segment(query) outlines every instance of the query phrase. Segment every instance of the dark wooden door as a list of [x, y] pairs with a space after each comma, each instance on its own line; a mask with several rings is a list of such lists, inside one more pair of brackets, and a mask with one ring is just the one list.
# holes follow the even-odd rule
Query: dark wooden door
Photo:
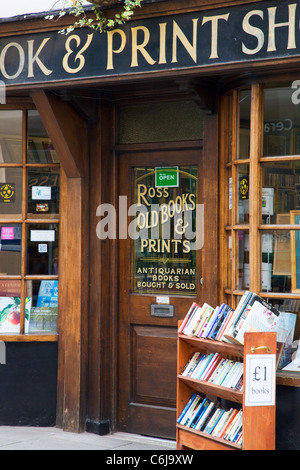
[[[193, 231], [188, 233], [188, 229], [195, 229], [195, 217], [201, 217], [202, 194], [202, 151], [199, 143], [182, 148], [146, 151], [125, 152], [119, 154], [119, 194], [123, 197], [119, 204], [120, 229], [119, 254], [119, 353], [118, 414], [119, 430], [160, 437], [175, 438], [177, 326], [178, 320], [183, 318], [194, 300], [202, 302], [201, 284], [202, 272], [202, 262], [201, 235], [199, 230], [198, 247], [193, 244]], [[180, 218], [180, 206], [187, 211], [181, 214], [186, 218]], [[163, 232], [166, 228], [169, 223], [169, 232]], [[126, 216], [131, 210], [133, 216]], [[139, 205], [132, 207], [134, 203]], [[136, 221], [137, 226], [132, 225]]]

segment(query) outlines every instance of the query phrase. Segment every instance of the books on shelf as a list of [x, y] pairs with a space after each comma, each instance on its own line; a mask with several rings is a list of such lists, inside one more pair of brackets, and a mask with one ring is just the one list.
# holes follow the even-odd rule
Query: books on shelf
[[250, 291], [245, 291], [238, 304], [235, 310], [224, 303], [214, 308], [205, 303], [201, 306], [194, 302], [188, 312], [179, 330], [179, 333], [192, 336], [216, 340], [230, 343], [243, 345], [244, 341], [244, 334], [247, 332], [263, 332], [276, 331], [280, 313], [279, 311], [265, 300], [256, 294]]
[[231, 408], [227, 410], [217, 401], [213, 401], [208, 398], [202, 398], [199, 394], [194, 393], [178, 418], [177, 423], [201, 432], [209, 434], [212, 436], [217, 437], [242, 445], [242, 411], [235, 408]]
[[219, 385], [241, 391], [243, 390], [243, 363], [228, 359], [224, 357], [219, 353], [205, 355], [199, 352], [195, 352], [182, 370], [181, 376], [203, 381], [217, 385]]

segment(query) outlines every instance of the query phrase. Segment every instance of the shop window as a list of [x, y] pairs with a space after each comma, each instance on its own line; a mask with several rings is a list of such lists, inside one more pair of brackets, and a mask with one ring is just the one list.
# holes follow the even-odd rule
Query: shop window
[[57, 155], [47, 134], [37, 111], [32, 109], [18, 111], [3, 109], [0, 113], [0, 335], [22, 335], [39, 334], [48, 340], [57, 333], [58, 284], [59, 216], [60, 168]]
[[235, 306], [246, 289], [257, 293], [281, 311], [298, 314], [295, 330], [295, 339], [299, 340], [300, 328], [299, 316], [300, 306], [300, 146], [300, 107], [293, 103], [292, 95], [295, 91], [290, 84], [267, 86], [256, 84], [248, 89], [235, 90], [227, 94], [222, 101], [222, 116], [225, 121], [221, 125], [221, 164], [220, 168], [224, 213], [220, 212], [220, 220], [226, 234], [220, 241], [221, 255], [220, 259], [224, 268], [220, 277], [223, 293], [228, 296], [225, 300]]

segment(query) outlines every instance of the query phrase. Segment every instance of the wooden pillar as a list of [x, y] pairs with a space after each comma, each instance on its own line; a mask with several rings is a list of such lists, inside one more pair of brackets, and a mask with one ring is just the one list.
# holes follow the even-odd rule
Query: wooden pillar
[[114, 149], [114, 105], [105, 101], [100, 101], [99, 106], [97, 123], [90, 130], [91, 159], [90, 170], [92, 176], [90, 184], [90, 267], [89, 304], [89, 357], [88, 400], [87, 427], [91, 431], [100, 435], [116, 429], [116, 390], [118, 337], [117, 326], [118, 298], [116, 294], [118, 278], [117, 261], [117, 240], [111, 239], [100, 240], [96, 233], [97, 226], [102, 217], [97, 214], [97, 210], [101, 204], [111, 204], [116, 209], [118, 189], [116, 185], [116, 159]]
[[87, 383], [88, 332], [88, 241], [89, 237], [88, 210], [88, 127], [86, 122], [80, 118], [69, 104], [39, 90], [32, 92], [32, 98], [37, 108], [49, 136], [57, 152], [61, 165], [60, 253], [59, 278], [59, 322], [58, 326], [59, 342], [57, 407], [57, 426], [67, 431], [78, 432], [85, 430]]
[[206, 195], [204, 201], [204, 245], [202, 251], [203, 294], [203, 300], [211, 305], [216, 305], [218, 300], [218, 207], [218, 114], [206, 115], [204, 119], [203, 152], [203, 173], [199, 179], [203, 185], [203, 194]]

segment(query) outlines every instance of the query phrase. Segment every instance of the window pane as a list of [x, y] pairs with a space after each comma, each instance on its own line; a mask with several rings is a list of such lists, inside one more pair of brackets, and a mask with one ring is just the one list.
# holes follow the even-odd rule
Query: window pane
[[31, 281], [32, 280], [26, 282], [26, 295], [31, 298], [31, 306], [28, 318], [26, 318], [25, 331], [28, 333], [56, 333], [57, 331], [58, 292], [58, 280], [53, 280]]
[[21, 249], [22, 229], [21, 225], [9, 224], [0, 224], [0, 275], [21, 275]]
[[23, 186], [22, 175], [22, 168], [0, 168], [0, 218], [22, 219], [22, 190]]
[[293, 104], [292, 95], [295, 91], [290, 86], [265, 89], [264, 94], [264, 141], [263, 152], [264, 156], [279, 156], [300, 154], [300, 112], [299, 105]]
[[297, 323], [297, 319], [300, 306], [300, 301], [292, 299], [274, 299], [268, 298], [267, 301], [280, 311], [279, 321], [277, 327], [277, 342], [284, 344], [283, 350], [279, 360], [278, 369], [281, 369], [290, 363], [295, 358], [295, 354], [298, 346], [299, 334], [299, 329]]
[[[132, 289], [134, 293], [196, 295], [197, 281], [197, 256], [195, 234], [196, 236], [196, 213], [198, 170], [197, 166], [183, 166], [159, 169], [144, 167], [133, 168], [133, 175], [134, 186], [133, 191], [134, 196], [133, 203], [139, 206], [136, 218], [137, 226], [137, 236], [131, 236], [133, 245], [133, 271]], [[157, 176], [159, 185], [163, 177], [172, 178], [175, 174], [178, 184], [164, 183], [164, 186], [156, 187], [155, 181]], [[197, 232], [197, 242], [201, 238], [201, 234]]]
[[34, 110], [30, 110], [28, 113], [28, 121], [27, 144], [27, 163], [58, 163], [58, 158], [53, 146], [50, 140], [42, 122], [38, 112]]
[[[295, 230], [276, 230], [272, 231], [262, 231], [261, 238], [262, 266], [261, 270], [262, 274], [262, 283], [261, 287], [263, 291], [278, 293], [283, 293], [300, 292], [300, 232]], [[300, 222], [300, 214], [299, 216], [299, 224]]]
[[57, 224], [30, 224], [27, 229], [27, 275], [58, 275], [58, 252], [59, 232]]
[[195, 140], [202, 139], [203, 135], [203, 120], [204, 112], [194, 101], [186, 101], [184, 102], [142, 104], [126, 106], [122, 106], [119, 111], [118, 134], [118, 143], [123, 144], [132, 143], [155, 142], [189, 140]]
[[238, 289], [246, 290], [249, 289], [249, 233], [246, 231], [242, 231], [240, 230], [236, 232], [237, 239], [238, 265], [238, 283], [236, 287]]
[[6, 163], [22, 163], [23, 158], [22, 145], [22, 111], [0, 111], [0, 164]]
[[262, 219], [264, 223], [275, 223], [277, 224], [290, 223], [289, 218], [290, 211], [300, 209], [300, 161], [295, 161], [293, 162], [282, 162], [263, 164], [262, 167], [262, 182], [263, 186], [262, 191], [262, 200], [263, 204], [262, 209]]
[[249, 165], [239, 165], [237, 169], [238, 173], [238, 180], [237, 178], [238, 186], [237, 190], [238, 192], [238, 223], [242, 224], [245, 223], [249, 223]]
[[59, 191], [60, 177], [59, 170], [51, 168], [47, 169], [34, 169], [32, 168], [28, 170], [28, 218], [34, 218], [32, 217], [42, 218], [59, 217]]
[[239, 109], [240, 118], [239, 129], [239, 149], [238, 154], [239, 158], [249, 158], [250, 152], [250, 116], [251, 94], [251, 90], [243, 90], [240, 92]]

